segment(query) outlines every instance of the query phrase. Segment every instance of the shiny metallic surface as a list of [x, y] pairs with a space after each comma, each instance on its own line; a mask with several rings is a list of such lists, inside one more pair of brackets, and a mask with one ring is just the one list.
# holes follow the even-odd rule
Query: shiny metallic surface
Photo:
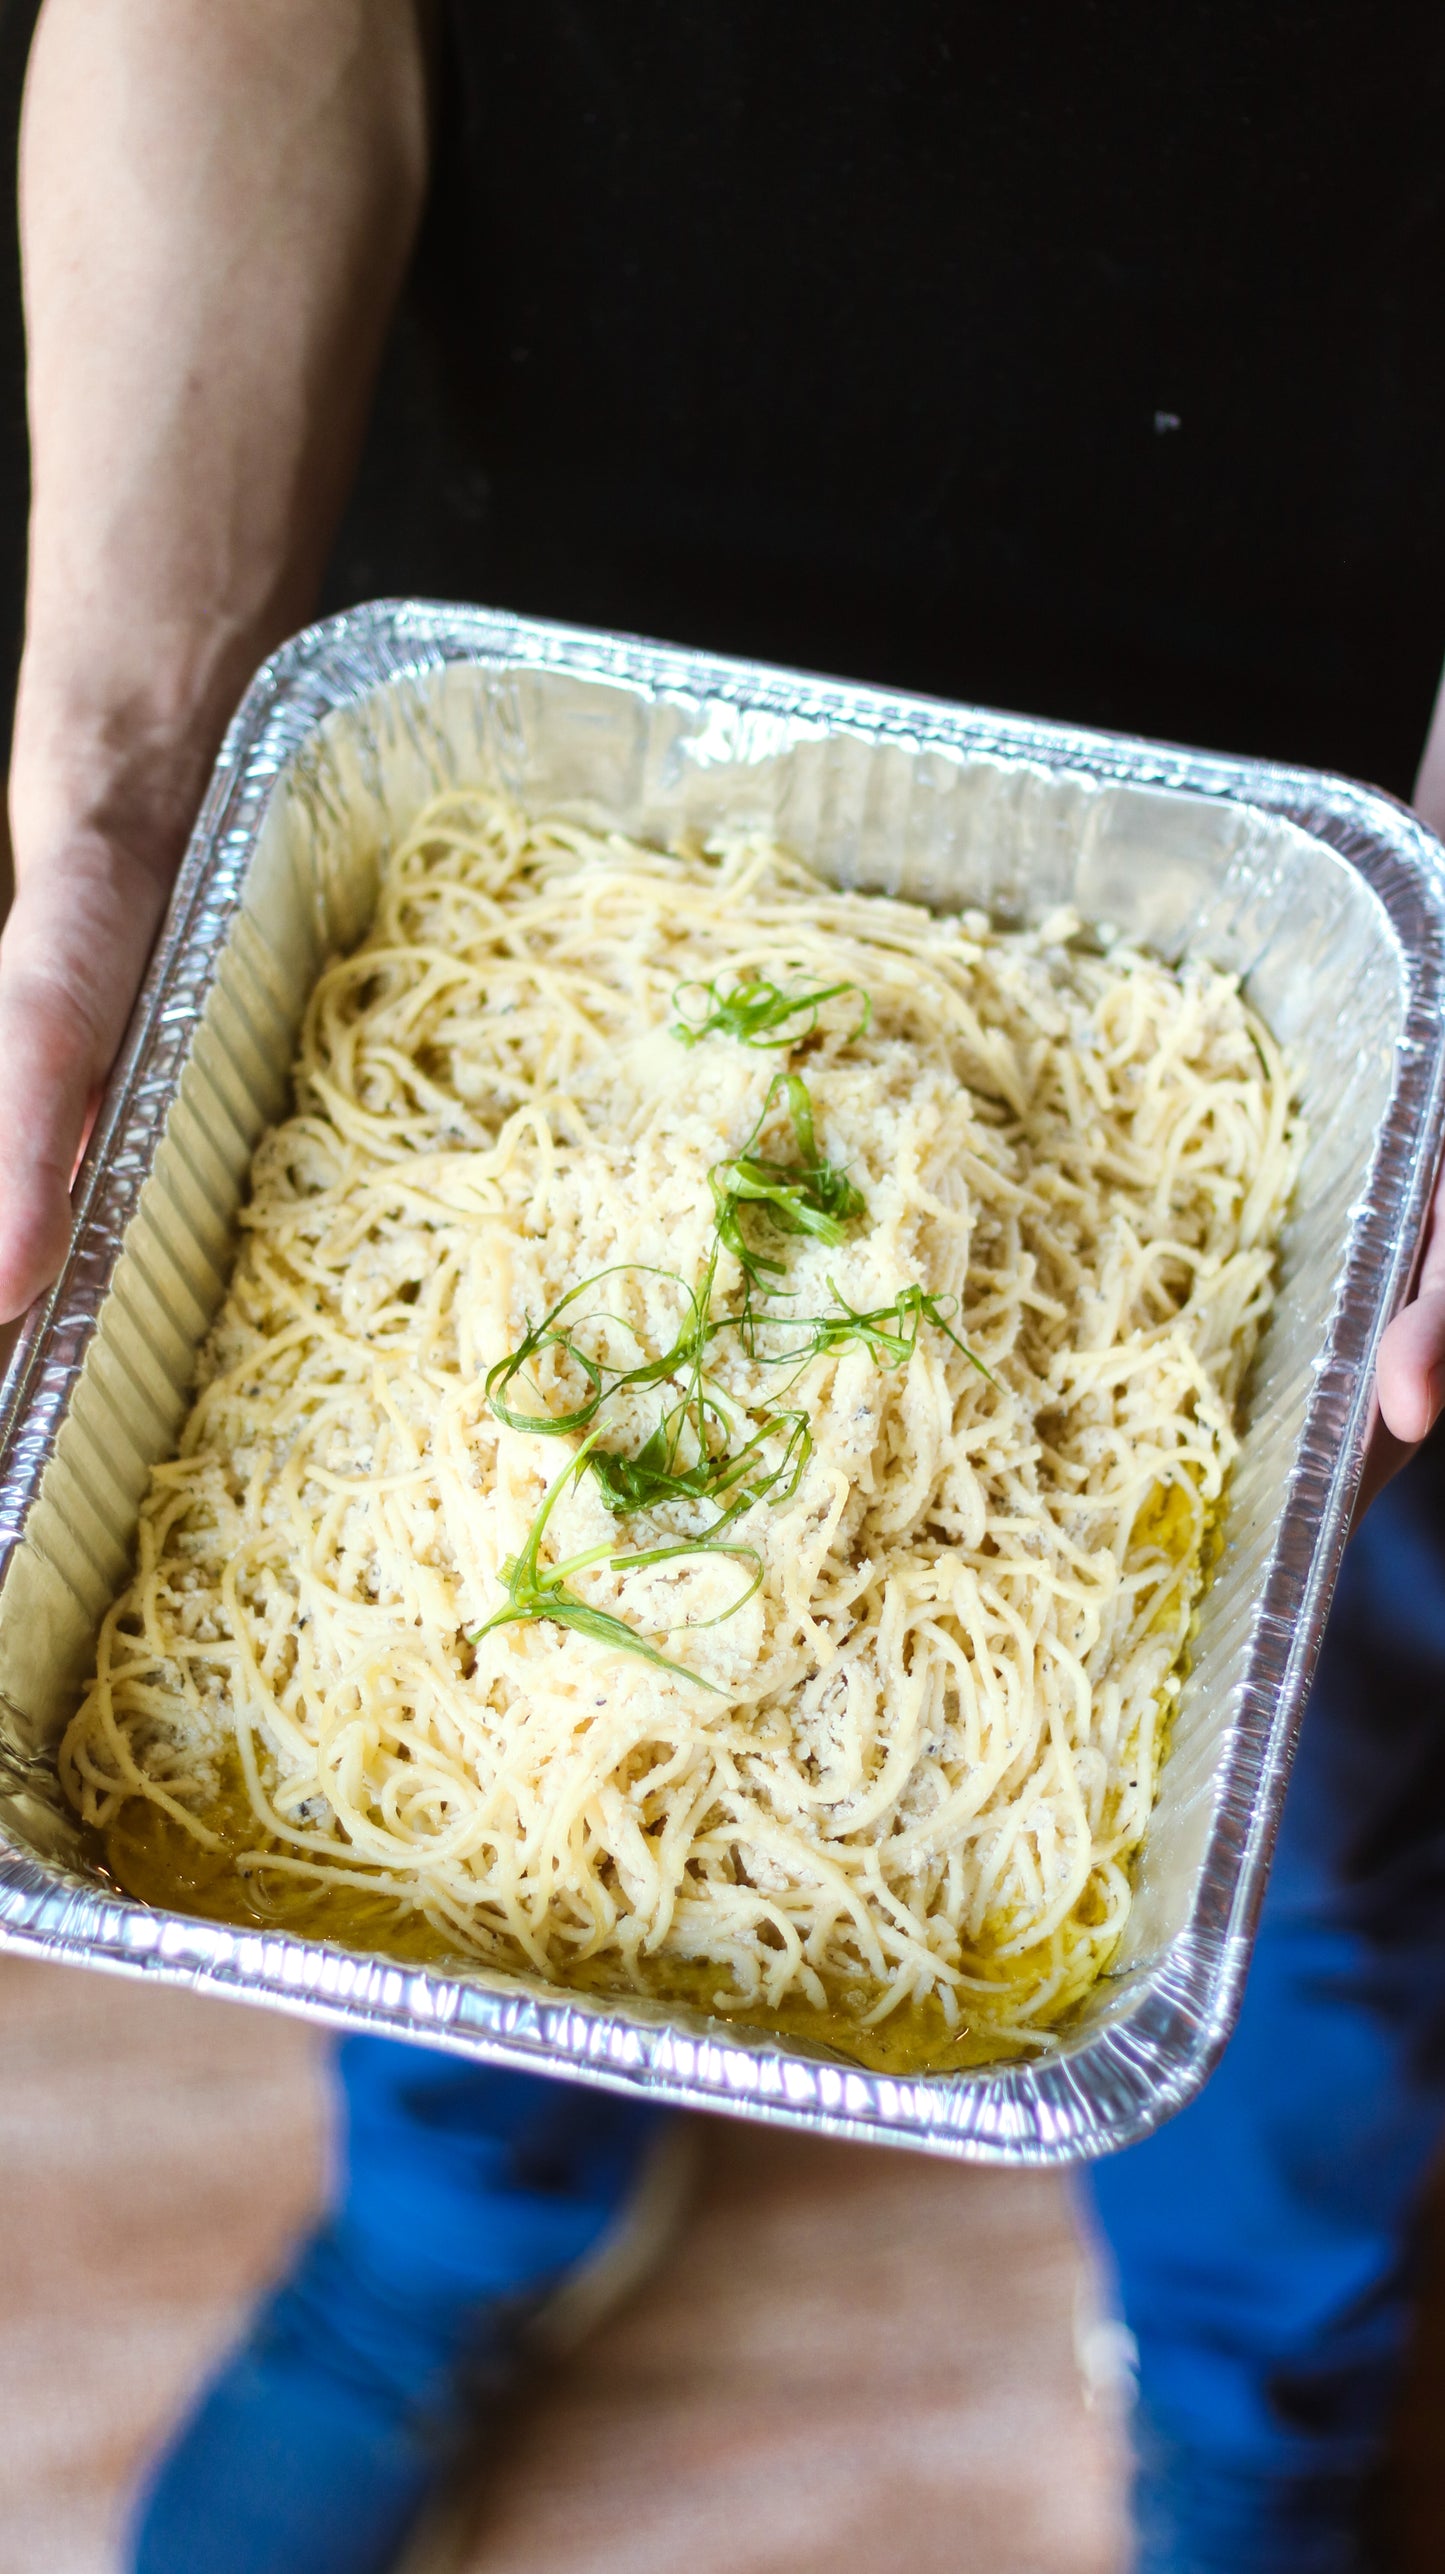
[[[260, 672], [230, 730], [77, 1186], [75, 1235], [64, 1274], [27, 1320], [0, 1401], [0, 1945], [169, 1981], [678, 2102], [984, 2161], [1043, 2164], [1101, 2153], [1142, 2136], [1195, 2092], [1233, 2025], [1292, 1748], [1359, 1477], [1376, 1339], [1406, 1289], [1442, 1132], [1445, 854], [1416, 820], [1386, 797], [1341, 780], [1009, 717], [470, 609], [402, 602], [355, 611], [301, 635]], [[54, 1747], [85, 1677], [97, 1622], [126, 1569], [140, 1491], [182, 1420], [193, 1355], [222, 1291], [232, 1225], [258, 1132], [282, 1108], [299, 1011], [322, 958], [365, 928], [381, 846], [441, 784], [487, 778], [531, 803], [660, 838], [761, 823], [836, 878], [1019, 919], [1067, 902], [1172, 956], [1187, 946], [1238, 973], [1297, 1064], [1310, 1142], [1281, 1254], [1279, 1299], [1249, 1391], [1242, 1451], [1121, 1954], [1074, 2024], [1037, 2058], [950, 2075], [895, 2079], [686, 2010], [573, 1996], [520, 1976], [405, 1968], [329, 1944], [229, 1928], [143, 1906], [106, 1883], [87, 1855], [55, 1785]]]

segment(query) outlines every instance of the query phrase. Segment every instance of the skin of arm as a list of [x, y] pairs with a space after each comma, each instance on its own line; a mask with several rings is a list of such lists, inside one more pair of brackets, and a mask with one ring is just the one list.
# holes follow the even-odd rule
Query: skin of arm
[[15, 1316], [56, 1272], [68, 1241], [70, 1181], [88, 1113], [116, 1051], [222, 728], [257, 660], [306, 618], [352, 476], [381, 349], [414, 239], [427, 176], [428, 60], [423, 0], [45, 0], [27, 73], [19, 176], [33, 478], [27, 612], [9, 792], [17, 894], [0, 946], [0, 1050], [7, 1112], [0, 1126], [0, 1319]]
[[[1375, 1397], [1384, 1430], [1374, 1441], [1362, 1495], [1365, 1503], [1428, 1432], [1445, 1406], [1445, 1174], [1437, 1178], [1435, 1198], [1411, 1301], [1390, 1324], [1381, 1342]], [[1445, 840], [1445, 680], [1443, 676], [1415, 785], [1413, 802], [1423, 821]]]

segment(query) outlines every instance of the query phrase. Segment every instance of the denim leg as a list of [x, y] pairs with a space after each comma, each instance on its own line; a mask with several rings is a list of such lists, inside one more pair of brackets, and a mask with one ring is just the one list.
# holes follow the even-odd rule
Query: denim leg
[[597, 2246], [626, 2206], [664, 2113], [648, 2105], [381, 2040], [355, 2037], [337, 2050], [344, 2114], [340, 2175], [326, 2223], [308, 2241], [153, 2470], [139, 2507], [128, 2561], [135, 2574], [385, 2574], [460, 2450], [496, 2437], [506, 2397], [523, 2368], [518, 2326], [567, 2272]]
[[1124, 2313], [1139, 2345], [1140, 2561], [1150, 2572], [1343, 2574], [1369, 2562], [1357, 2530], [1360, 2487], [1379, 2457], [1408, 2341], [1413, 2226], [1445, 2122], [1445, 1452], [1435, 1443], [1379, 1501], [1348, 1553], [1302, 1738], [1238, 2031], [1202, 2097], [1155, 2137], [1094, 2169], [1087, 2186], [1116, 2267]]
[[333, 2225], [340, 2241], [371, 2270], [406, 2278], [412, 2295], [477, 2301], [534, 2295], [585, 2256], [617, 2215], [667, 2114], [654, 2104], [377, 2038], [353, 2036], [336, 2050], [343, 2108], [342, 2171]]

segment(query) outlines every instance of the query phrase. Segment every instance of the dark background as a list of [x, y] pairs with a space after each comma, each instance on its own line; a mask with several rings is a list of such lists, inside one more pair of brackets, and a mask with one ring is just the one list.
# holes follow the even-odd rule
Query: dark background
[[[321, 604], [406, 592], [460, 597], [1138, 731], [1342, 768], [1408, 793], [1445, 645], [1445, 13], [1365, 10], [1350, 0], [1189, 0], [980, 7], [969, 0], [709, 0], [450, 0], [444, 15], [438, 174], [416, 269], [390, 345], [370, 440]], [[0, 719], [7, 722], [20, 629], [26, 476], [13, 204], [0, 254]], [[0, 106], [10, 160], [34, 0], [0, 9]]]

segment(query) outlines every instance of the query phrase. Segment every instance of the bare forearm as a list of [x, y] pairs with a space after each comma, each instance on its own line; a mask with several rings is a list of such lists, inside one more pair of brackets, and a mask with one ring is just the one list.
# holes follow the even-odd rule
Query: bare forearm
[[34, 485], [27, 623], [10, 785], [18, 896], [0, 957], [0, 1049], [22, 1092], [34, 1144], [29, 1175], [0, 1155], [0, 1314], [22, 1301], [59, 1257], [56, 1175], [74, 1149], [87, 1094], [108, 1064], [223, 721], [254, 661], [305, 614], [350, 480], [383, 337], [412, 242], [426, 177], [425, 0], [45, 0], [27, 84], [20, 181]]
[[[20, 180], [34, 477], [30, 577], [14, 815], [21, 870], [92, 791], [109, 796], [115, 770], [159, 758], [186, 771], [171, 829], [183, 834], [194, 775], [255, 656], [305, 613], [349, 479], [384, 330], [411, 244], [425, 171], [423, 72], [416, 17], [403, 0], [47, 0], [27, 86]], [[167, 866], [175, 853], [155, 812], [149, 854]]]

